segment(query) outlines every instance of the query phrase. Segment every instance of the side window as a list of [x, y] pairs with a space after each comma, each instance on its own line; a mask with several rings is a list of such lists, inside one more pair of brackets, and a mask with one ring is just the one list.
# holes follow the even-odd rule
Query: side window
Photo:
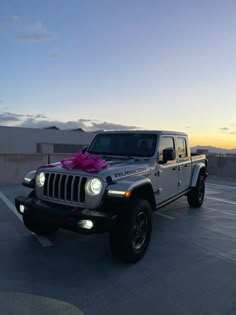
[[163, 150], [166, 149], [174, 149], [174, 141], [173, 137], [171, 137], [165, 136], [161, 138], [160, 146], [160, 150], [159, 159], [161, 161], [163, 161]]
[[186, 139], [182, 137], [178, 137], [177, 140], [178, 152], [178, 156], [180, 159], [185, 158], [187, 158], [187, 152]]

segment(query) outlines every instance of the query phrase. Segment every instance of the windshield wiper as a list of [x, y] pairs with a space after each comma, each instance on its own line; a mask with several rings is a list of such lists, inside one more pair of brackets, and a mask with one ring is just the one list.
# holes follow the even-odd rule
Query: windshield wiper
[[113, 154], [115, 155], [111, 154], [101, 154], [102, 158], [113, 159], [120, 159], [124, 160], [129, 159], [135, 159], [133, 160], [139, 159], [138, 157], [126, 155], [117, 155]]

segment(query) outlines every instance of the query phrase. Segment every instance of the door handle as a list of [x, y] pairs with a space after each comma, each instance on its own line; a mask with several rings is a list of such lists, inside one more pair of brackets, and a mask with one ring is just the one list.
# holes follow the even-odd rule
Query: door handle
[[176, 166], [177, 167], [173, 167], [172, 170], [178, 170], [178, 167]]
[[189, 164], [185, 164], [184, 167], [189, 167], [191, 165]]

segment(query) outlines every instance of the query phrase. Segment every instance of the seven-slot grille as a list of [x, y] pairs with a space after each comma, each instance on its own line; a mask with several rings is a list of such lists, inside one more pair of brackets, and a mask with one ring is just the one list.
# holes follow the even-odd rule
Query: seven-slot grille
[[85, 185], [88, 177], [81, 177], [76, 175], [72, 175], [56, 173], [45, 173], [46, 179], [43, 189], [43, 195], [44, 199], [53, 200], [66, 203], [74, 203], [76, 204], [85, 202]]

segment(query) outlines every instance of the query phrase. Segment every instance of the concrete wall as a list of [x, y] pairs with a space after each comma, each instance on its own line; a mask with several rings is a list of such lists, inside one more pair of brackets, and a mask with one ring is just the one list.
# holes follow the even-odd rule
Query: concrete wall
[[0, 184], [18, 183], [21, 182], [24, 176], [27, 172], [36, 168], [40, 165], [44, 165], [47, 164], [48, 159], [48, 155], [46, 154], [29, 154], [25, 155], [17, 154], [0, 154]]
[[236, 157], [221, 157], [209, 156], [208, 159], [208, 171], [211, 176], [211, 174], [213, 175], [226, 178], [231, 178], [236, 180]]
[[[40, 165], [44, 165], [58, 161], [70, 156], [72, 154], [0, 154], [0, 184], [21, 183], [26, 173], [32, 170], [37, 169]], [[236, 158], [232, 157], [216, 157], [210, 156], [209, 158], [208, 169], [209, 175], [213, 175], [225, 178], [231, 178], [236, 180]]]
[[8, 184], [21, 183], [24, 177], [29, 171], [37, 169], [39, 166], [54, 162], [59, 161], [67, 157], [71, 156], [71, 154], [0, 154], [0, 184]]

